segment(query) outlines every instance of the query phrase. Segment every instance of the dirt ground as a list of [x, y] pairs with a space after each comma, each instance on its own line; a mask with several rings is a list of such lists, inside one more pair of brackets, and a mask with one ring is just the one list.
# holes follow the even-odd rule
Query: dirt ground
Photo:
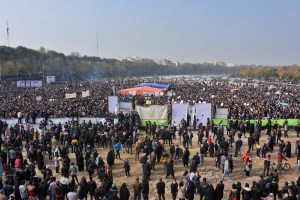
[[[132, 185], [135, 181], [135, 177], [140, 177], [140, 181], [142, 178], [142, 168], [140, 162], [134, 160], [134, 155], [126, 154], [121, 153], [121, 160], [116, 159], [115, 164], [112, 168], [114, 180], [118, 188], [124, 183], [128, 183], [131, 196], [130, 199], [133, 199], [133, 190]], [[245, 176], [243, 162], [240, 156], [233, 158], [234, 169], [232, 175], [232, 180], [229, 180], [226, 176], [224, 182], [225, 187], [224, 192], [224, 199], [227, 199], [232, 184], [238, 181], [241, 181], [243, 187], [247, 182], [251, 186], [253, 180], [259, 180], [259, 175], [261, 175], [263, 170], [263, 159], [256, 159], [256, 151], [255, 149], [251, 152], [253, 160], [253, 167], [249, 177]], [[289, 138], [284, 138], [284, 142], [290, 141], [292, 145], [292, 158], [287, 160], [291, 165], [291, 169], [288, 171], [283, 171], [279, 176], [280, 181], [279, 184], [279, 188], [281, 189], [285, 181], [296, 181], [298, 176], [297, 171], [297, 165], [295, 151], [296, 132], [290, 130], [289, 134]], [[156, 193], [156, 184], [161, 176], [166, 184], [166, 199], [171, 199], [170, 185], [172, 181], [172, 178], [165, 179], [165, 173], [163, 169], [163, 164], [159, 163], [156, 167], [156, 171], [152, 171], [149, 183], [150, 185], [150, 192], [149, 196], [150, 200], [158, 199], [158, 195]], [[208, 182], [213, 184], [214, 188], [221, 177], [221, 170], [216, 168], [215, 167], [215, 158], [206, 157], [204, 166], [198, 166], [198, 170], [202, 178], [206, 177]], [[175, 178], [180, 179], [185, 169], [182, 164], [182, 160], [174, 161]], [[196, 152], [200, 152], [199, 145], [197, 145], [197, 132], [194, 132], [193, 145], [190, 149], [190, 161]], [[123, 167], [123, 158], [128, 157], [131, 166], [130, 177], [126, 177]], [[48, 156], [45, 154], [45, 164], [49, 165], [58, 180], [61, 176], [60, 174], [55, 174], [54, 161], [48, 161]], [[108, 149], [97, 148], [97, 150], [100, 154], [105, 162]], [[242, 137], [243, 141], [242, 154], [248, 150], [247, 138]], [[278, 145], [275, 145], [273, 153], [271, 153], [273, 160], [277, 161]], [[78, 173], [79, 181], [82, 176], [88, 177], [88, 173], [85, 171]], [[261, 143], [265, 143], [265, 131], [263, 131], [260, 141]], [[70, 154], [71, 162], [75, 162], [75, 158], [74, 154]], [[94, 178], [99, 186], [99, 181], [95, 172]], [[178, 137], [174, 142], [174, 144], [179, 144]], [[200, 199], [199, 195], [195, 195], [195, 199]], [[230, 148], [229, 153], [233, 153], [233, 148]], [[169, 150], [169, 146], [164, 145], [168, 151]]]

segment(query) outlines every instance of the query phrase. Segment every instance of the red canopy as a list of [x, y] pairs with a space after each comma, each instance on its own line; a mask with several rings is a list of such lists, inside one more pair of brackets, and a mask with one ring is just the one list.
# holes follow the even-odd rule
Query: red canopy
[[133, 94], [143, 95], [145, 93], [152, 93], [163, 92], [164, 90], [162, 89], [150, 87], [145, 86], [143, 87], [129, 88], [121, 90], [119, 90], [119, 93], [122, 94], [129, 95], [127, 94], [131, 94], [135, 95]]

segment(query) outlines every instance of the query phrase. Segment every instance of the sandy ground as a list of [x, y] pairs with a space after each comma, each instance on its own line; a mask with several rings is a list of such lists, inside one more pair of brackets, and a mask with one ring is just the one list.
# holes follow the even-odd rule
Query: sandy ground
[[[140, 181], [142, 178], [142, 168], [140, 162], [134, 160], [134, 154], [130, 155], [121, 153], [121, 160], [116, 159], [115, 164], [112, 168], [113, 172], [114, 181], [119, 189], [121, 183], [128, 183], [131, 196], [130, 199], [133, 199], [133, 190], [132, 185], [135, 181], [135, 177], [140, 177]], [[252, 185], [252, 181], [259, 180], [259, 175], [261, 175], [263, 170], [263, 159], [256, 159], [256, 151], [255, 149], [251, 152], [253, 160], [253, 167], [249, 177], [245, 176], [243, 163], [241, 156], [233, 157], [234, 169], [232, 176], [232, 181], [225, 177], [224, 183], [225, 187], [224, 193], [225, 197], [224, 199], [228, 199], [228, 195], [232, 184], [238, 181], [242, 182], [242, 187], [246, 183]], [[289, 138], [284, 138], [285, 142], [290, 141], [292, 145], [292, 158], [287, 161], [291, 164], [291, 169], [288, 171], [283, 171], [279, 176], [280, 180], [279, 187], [281, 189], [285, 181], [296, 181], [298, 176], [297, 171], [295, 149], [296, 133], [290, 130], [289, 134]], [[158, 180], [161, 176], [166, 184], [166, 199], [171, 199], [170, 185], [172, 181], [172, 178], [165, 179], [165, 173], [163, 169], [163, 164], [159, 163], [156, 167], [156, 170], [151, 172], [150, 189], [149, 197], [151, 200], [158, 199], [156, 192], [156, 184]], [[217, 183], [221, 178], [221, 170], [216, 168], [215, 167], [215, 158], [206, 157], [204, 166], [198, 166], [198, 170], [202, 178], [206, 176], [208, 183], [212, 183], [215, 187]], [[174, 161], [175, 178], [180, 179], [185, 169], [182, 164], [182, 160]], [[194, 132], [193, 145], [190, 149], [190, 161], [196, 152], [200, 152], [199, 145], [197, 145], [197, 139], [196, 132]], [[130, 177], [126, 177], [123, 167], [123, 158], [128, 157], [131, 165]], [[62, 176], [59, 174], [55, 174], [54, 161], [48, 161], [48, 155], [45, 155], [45, 164], [49, 164], [58, 180]], [[108, 149], [97, 148], [98, 154], [99, 152], [105, 162]], [[242, 137], [243, 141], [242, 154], [246, 152], [248, 148], [247, 143], [247, 138]], [[271, 153], [273, 160], [277, 160], [276, 156], [278, 151], [278, 145], [276, 145], [273, 153]], [[88, 177], [88, 173], [85, 171], [78, 173], [79, 181], [82, 176]], [[262, 131], [261, 143], [264, 143], [265, 139], [265, 131]], [[71, 162], [75, 162], [75, 155], [70, 153]], [[95, 172], [94, 178], [99, 186], [99, 181]], [[195, 199], [200, 199], [199, 195], [195, 195]], [[233, 148], [230, 148], [229, 153], [233, 153]], [[174, 143], [179, 144], [179, 140], [175, 140]], [[164, 145], [168, 151], [169, 150], [169, 146]]]

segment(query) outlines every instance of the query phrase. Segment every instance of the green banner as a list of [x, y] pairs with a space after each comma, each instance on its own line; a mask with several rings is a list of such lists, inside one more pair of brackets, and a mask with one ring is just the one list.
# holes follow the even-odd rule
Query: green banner
[[150, 122], [149, 121], [153, 124], [155, 121], [156, 125], [161, 126], [168, 126], [168, 120], [141, 120], [141, 126], [144, 127], [146, 126], [146, 122]]
[[[215, 125], [221, 124], [220, 123], [220, 121], [222, 125], [227, 125], [229, 124], [229, 120], [227, 119], [219, 119], [216, 118], [212, 119]], [[300, 119], [289, 119], [287, 120], [288, 122], [288, 126], [298, 126], [296, 125], [300, 124]], [[283, 125], [286, 120], [285, 119], [281, 119], [275, 120], [277, 119], [272, 119], [271, 122], [272, 126], [277, 122], [280, 126], [284, 126]], [[262, 122], [262, 126], [266, 126], [267, 122], [267, 120], [261, 120]], [[250, 120], [250, 123], [257, 123], [258, 120]], [[243, 120], [239, 120], [239, 122], [241, 121]]]

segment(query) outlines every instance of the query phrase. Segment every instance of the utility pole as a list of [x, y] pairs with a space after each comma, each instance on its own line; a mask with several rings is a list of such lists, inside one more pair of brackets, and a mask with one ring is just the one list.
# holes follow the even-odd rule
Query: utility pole
[[9, 48], [9, 25], [7, 20], [7, 45]]
[[97, 58], [98, 56], [98, 32], [97, 34]]

